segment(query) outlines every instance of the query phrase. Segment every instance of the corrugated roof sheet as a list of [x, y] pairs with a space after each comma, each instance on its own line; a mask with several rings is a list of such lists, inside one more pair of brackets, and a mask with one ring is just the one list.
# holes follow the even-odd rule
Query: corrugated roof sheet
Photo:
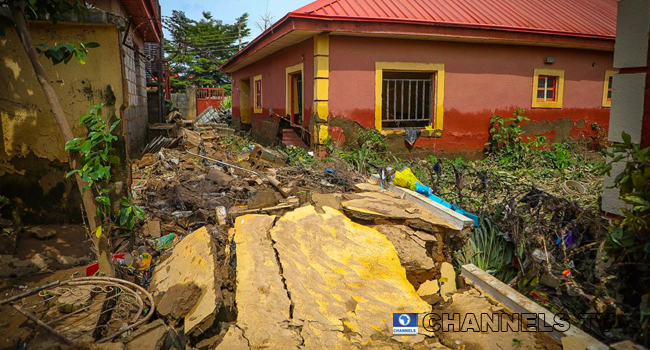
[[511, 31], [537, 32], [563, 35], [597, 37], [615, 37], [616, 29], [617, 0], [318, 0], [289, 14], [304, 17], [311, 17], [356, 20], [364, 20], [398, 22], [415, 22], [436, 24], [497, 29]]

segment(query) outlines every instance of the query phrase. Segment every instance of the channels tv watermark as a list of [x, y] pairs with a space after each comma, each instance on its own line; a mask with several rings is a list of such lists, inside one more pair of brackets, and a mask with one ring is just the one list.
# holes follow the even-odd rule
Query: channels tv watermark
[[409, 336], [418, 334], [418, 313], [393, 313], [393, 335], [397, 335], [402, 336], [407, 335]]
[[[426, 331], [433, 332], [530, 332], [567, 332], [572, 326], [568, 321], [568, 315], [563, 313], [554, 314], [538, 313], [468, 313], [464, 314], [456, 313], [430, 313], [423, 316], [421, 325]], [[582, 324], [582, 329], [588, 332], [592, 331], [605, 332], [609, 331], [616, 322], [616, 315], [612, 313], [585, 313], [576, 315]], [[416, 335], [418, 331], [418, 313], [393, 313], [393, 335]]]
[[[538, 313], [482, 313], [478, 314], [472, 313], [461, 314], [457, 313], [429, 313], [424, 316], [422, 323], [424, 329], [431, 332], [467, 332], [471, 331], [480, 332], [508, 332], [512, 331], [535, 332], [566, 332], [573, 326], [568, 322], [569, 316], [563, 313], [554, 314]], [[617, 316], [613, 313], [584, 313], [577, 315], [585, 331], [609, 331]]]

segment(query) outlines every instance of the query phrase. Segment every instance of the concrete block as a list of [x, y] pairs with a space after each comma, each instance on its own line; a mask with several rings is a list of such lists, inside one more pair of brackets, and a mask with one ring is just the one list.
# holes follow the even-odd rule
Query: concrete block
[[624, 131], [631, 135], [632, 142], [636, 143], [640, 143], [643, 117], [645, 84], [646, 74], [641, 73], [635, 74], [618, 74], [613, 77], [612, 100], [612, 105], [610, 115], [610, 121], [608, 139], [614, 142], [622, 142], [621, 134]]
[[647, 66], [648, 44], [648, 34], [650, 31], [650, 1], [646, 0], [627, 0], [618, 2], [618, 10], [617, 33], [614, 56], [614, 68], [643, 67]]

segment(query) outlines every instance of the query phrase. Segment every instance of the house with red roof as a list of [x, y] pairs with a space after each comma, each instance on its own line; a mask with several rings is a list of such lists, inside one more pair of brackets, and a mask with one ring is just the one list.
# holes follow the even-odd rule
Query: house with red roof
[[255, 39], [222, 66], [223, 70], [232, 74], [233, 118], [238, 128], [251, 129], [254, 139], [267, 144], [281, 139], [286, 143], [305, 143], [315, 149], [329, 137], [341, 143], [354, 136], [354, 125], [378, 130], [387, 136], [391, 147], [406, 152], [423, 151], [446, 155], [478, 155], [488, 140], [490, 118], [494, 115], [509, 116], [520, 107], [530, 119], [525, 130], [532, 134], [543, 134], [556, 140], [572, 135], [590, 135], [608, 128], [613, 70], [613, 52], [616, 29], [617, 0], [319, 0], [289, 13]]

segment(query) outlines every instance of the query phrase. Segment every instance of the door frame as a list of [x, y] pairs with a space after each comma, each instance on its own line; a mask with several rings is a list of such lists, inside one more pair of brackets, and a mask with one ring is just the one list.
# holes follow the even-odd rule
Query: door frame
[[[285, 114], [290, 116], [290, 120], [292, 125], [296, 125], [303, 126], [305, 119], [305, 113], [304, 115], [305, 107], [305, 87], [304, 64], [302, 63], [287, 67], [285, 75], [286, 86], [285, 95], [286, 93]], [[296, 73], [300, 73], [302, 82], [301, 86], [302, 104], [300, 114], [301, 114], [303, 123], [301, 124], [294, 124], [294, 117], [291, 113], [292, 107], [293, 88], [292, 79], [292, 75], [298, 74]]]

